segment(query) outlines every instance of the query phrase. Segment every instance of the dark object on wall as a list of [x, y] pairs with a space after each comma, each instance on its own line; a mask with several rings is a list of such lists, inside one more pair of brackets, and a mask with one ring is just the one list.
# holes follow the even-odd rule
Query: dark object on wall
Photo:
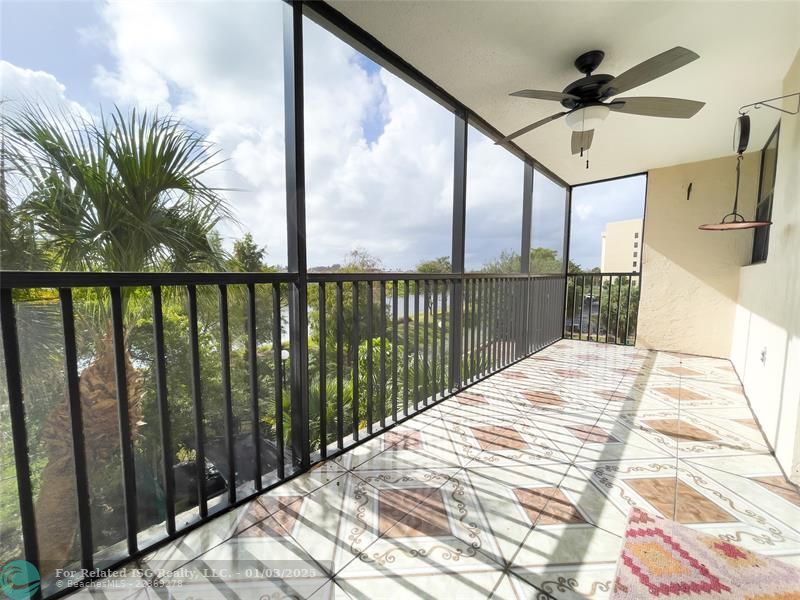
[[744, 153], [748, 146], [750, 134], [750, 116], [742, 114], [738, 117], [734, 128], [733, 145], [735, 153], [740, 155]]
[[736, 174], [736, 183], [734, 203], [732, 212], [725, 215], [719, 223], [705, 224], [699, 226], [700, 230], [721, 231], [727, 231], [763, 227], [771, 225], [771, 221], [748, 221], [738, 211], [738, 200], [740, 177], [740, 168], [743, 157], [740, 152], [737, 157]]

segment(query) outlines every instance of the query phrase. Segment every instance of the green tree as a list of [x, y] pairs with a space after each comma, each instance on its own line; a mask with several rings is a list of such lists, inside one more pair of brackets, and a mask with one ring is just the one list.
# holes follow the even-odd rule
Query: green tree
[[[202, 136], [171, 117], [115, 109], [108, 117], [93, 119], [28, 103], [15, 111], [6, 111], [2, 119], [4, 158], [24, 181], [25, 192], [17, 204], [19, 213], [34, 227], [36, 243], [48, 257], [52, 269], [67, 270], [123, 271], [186, 270], [209, 267], [220, 269], [225, 261], [218, 246], [211, 244], [210, 237], [219, 220], [230, 216], [220, 192], [204, 183], [204, 175], [219, 164], [216, 151]], [[94, 308], [77, 310], [78, 326], [88, 340], [80, 350], [87, 365], [79, 378], [86, 444], [95, 483], [117, 468], [119, 445], [116, 432], [116, 407], [115, 362], [106, 292], [90, 290], [76, 295], [77, 304]], [[55, 404], [42, 428], [47, 459], [36, 504], [36, 511], [45, 572], [63, 562], [75, 538], [75, 497], [70, 465], [71, 445], [66, 402]], [[126, 350], [125, 361], [130, 405], [129, 418], [132, 435], [137, 436], [142, 414], [143, 391], [140, 372]], [[136, 292], [128, 289], [122, 296], [126, 330], [143, 307]], [[92, 497], [94, 507], [104, 502], [103, 497]]]
[[447, 255], [430, 260], [420, 262], [416, 267], [416, 271], [422, 273], [429, 273], [433, 274], [440, 273], [449, 273], [452, 271], [452, 267], [450, 259]]
[[251, 233], [247, 232], [242, 239], [235, 241], [233, 247], [233, 254], [229, 263], [230, 270], [246, 272], [262, 272], [267, 268], [264, 262], [264, 257], [266, 253], [266, 249], [257, 245], [254, 241]]
[[[530, 274], [557, 274], [562, 272], [563, 261], [559, 256], [557, 250], [539, 247], [530, 249]], [[516, 252], [504, 250], [496, 259], [485, 264], [481, 270], [485, 272], [500, 273], [519, 273], [521, 269], [520, 254]], [[582, 268], [570, 259], [569, 264], [569, 273], [580, 272]]]

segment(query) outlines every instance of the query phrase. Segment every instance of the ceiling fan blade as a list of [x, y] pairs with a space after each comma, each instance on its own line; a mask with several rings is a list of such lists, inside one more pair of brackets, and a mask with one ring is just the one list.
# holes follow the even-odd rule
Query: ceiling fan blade
[[561, 117], [567, 114], [569, 111], [560, 112], [540, 120], [508, 135], [500, 140], [495, 143], [497, 144], [502, 144], [537, 128]]
[[568, 99], [577, 100], [579, 99], [576, 95], [560, 92], [541, 90], [535, 90], [527, 89], [511, 93], [510, 96], [553, 101], [560, 101]]
[[653, 57], [635, 66], [616, 77], [601, 87], [600, 92], [605, 97], [616, 95], [637, 87], [671, 72], [699, 58], [699, 55], [688, 49], [678, 46]]
[[573, 155], [581, 154], [583, 150], [588, 150], [591, 146], [594, 134], [594, 130], [587, 130], [585, 131], [573, 131], [571, 139], [571, 151]]
[[607, 105], [612, 111], [624, 113], [656, 117], [688, 119], [695, 115], [706, 103], [684, 99], [661, 97], [632, 97], [630, 98], [618, 98]]

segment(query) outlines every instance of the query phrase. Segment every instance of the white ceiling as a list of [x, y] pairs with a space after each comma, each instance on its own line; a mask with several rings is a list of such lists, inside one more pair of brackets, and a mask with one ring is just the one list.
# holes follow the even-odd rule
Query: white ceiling
[[[738, 106], [782, 94], [782, 80], [800, 46], [800, 1], [696, 2], [458, 1], [413, 1], [329, 0], [332, 5], [505, 134], [562, 109], [559, 103], [508, 97], [509, 92], [524, 88], [560, 90], [581, 76], [572, 63], [580, 53], [593, 49], [605, 50], [606, 58], [597, 72], [616, 75], [647, 58], [678, 45], [699, 53], [700, 59], [657, 80], [623, 94], [627, 96], [672, 96], [705, 101], [706, 105], [692, 120], [664, 119], [612, 113], [595, 133], [588, 171], [583, 160], [570, 154], [570, 130], [559, 120], [518, 138], [517, 144], [564, 179], [573, 184], [731, 154], [732, 130]], [[753, 132], [750, 149], [761, 148], [777, 120], [778, 113], [765, 109], [753, 112]]]

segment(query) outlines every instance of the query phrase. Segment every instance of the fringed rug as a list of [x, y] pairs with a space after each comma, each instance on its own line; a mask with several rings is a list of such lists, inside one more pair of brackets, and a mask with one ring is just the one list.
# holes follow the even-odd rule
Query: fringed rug
[[754, 553], [710, 535], [703, 534], [667, 519], [652, 516], [634, 507], [629, 517], [622, 553], [619, 559], [612, 598], [616, 600], [640, 600], [650, 598], [715, 600], [719, 599], [766, 600], [800, 600], [800, 570], [779, 561]]

